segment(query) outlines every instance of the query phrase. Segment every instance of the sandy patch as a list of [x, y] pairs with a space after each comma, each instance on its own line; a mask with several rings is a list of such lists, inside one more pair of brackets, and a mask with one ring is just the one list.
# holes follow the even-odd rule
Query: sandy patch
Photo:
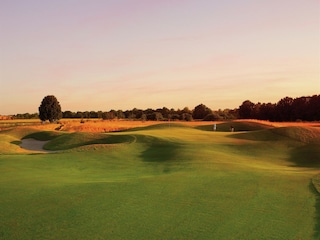
[[20, 145], [21, 148], [32, 151], [41, 152], [46, 153], [53, 152], [55, 151], [52, 151], [44, 150], [43, 147], [48, 141], [41, 141], [34, 139], [28, 138], [30, 139], [22, 139], [21, 141], [22, 143]]

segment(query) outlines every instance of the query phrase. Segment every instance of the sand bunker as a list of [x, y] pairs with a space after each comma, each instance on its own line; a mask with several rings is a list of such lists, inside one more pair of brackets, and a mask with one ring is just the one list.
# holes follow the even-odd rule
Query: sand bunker
[[43, 147], [48, 141], [41, 141], [34, 139], [28, 138], [30, 139], [21, 139], [22, 143], [20, 144], [21, 148], [25, 148], [24, 149], [33, 151], [46, 153], [53, 152], [55, 151], [52, 151], [44, 150]]

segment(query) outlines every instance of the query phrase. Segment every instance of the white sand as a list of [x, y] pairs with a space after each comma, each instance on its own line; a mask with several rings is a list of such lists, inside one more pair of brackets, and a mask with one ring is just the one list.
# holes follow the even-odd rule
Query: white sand
[[22, 143], [20, 144], [21, 148], [25, 148], [24, 149], [33, 151], [46, 153], [53, 152], [55, 151], [52, 151], [44, 150], [43, 147], [48, 141], [41, 141], [34, 139], [28, 138], [30, 139], [21, 139]]

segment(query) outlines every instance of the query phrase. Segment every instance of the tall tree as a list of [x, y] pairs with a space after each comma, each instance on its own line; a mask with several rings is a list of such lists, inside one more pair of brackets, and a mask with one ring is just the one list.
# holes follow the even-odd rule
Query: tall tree
[[293, 98], [289, 97], [284, 97], [286, 98], [283, 98], [279, 101], [278, 102], [276, 106], [276, 113], [277, 121], [293, 121], [292, 110]]
[[312, 121], [319, 121], [320, 119], [320, 95], [315, 95], [311, 97], [306, 110], [307, 112], [307, 120]]
[[311, 97], [298, 97], [300, 98], [295, 98], [292, 103], [292, 119], [293, 121], [300, 120], [306, 120], [307, 118], [307, 108], [309, 104], [310, 98]]
[[255, 104], [250, 101], [251, 100], [247, 100], [242, 103], [242, 104], [239, 108], [239, 114], [240, 118], [247, 119], [253, 118], [254, 116], [253, 117], [254, 113], [254, 110]]
[[256, 119], [267, 120], [274, 121], [275, 119], [275, 106], [277, 105], [270, 103], [263, 103], [260, 108], [259, 111], [259, 117]]
[[197, 105], [193, 111], [192, 115], [193, 119], [204, 119], [207, 115], [212, 114], [212, 110], [203, 104], [199, 104], [198, 107]]
[[62, 116], [61, 108], [60, 104], [55, 96], [51, 95], [47, 95], [49, 96], [44, 97], [39, 108], [39, 118], [43, 121], [49, 120], [51, 123], [55, 121], [60, 119]]

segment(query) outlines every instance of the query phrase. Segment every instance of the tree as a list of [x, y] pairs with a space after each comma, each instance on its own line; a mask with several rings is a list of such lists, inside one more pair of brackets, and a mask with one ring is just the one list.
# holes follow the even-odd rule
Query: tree
[[266, 120], [275, 121], [275, 108], [276, 104], [268, 103], [263, 103], [260, 108], [259, 112], [259, 116], [258, 119], [262, 120]]
[[147, 115], [147, 120], [158, 121], [163, 120], [163, 117], [161, 113], [159, 112], [154, 112], [152, 113]]
[[68, 110], [69, 111], [65, 111], [62, 113], [62, 117], [65, 118], [74, 118], [74, 113]]
[[253, 118], [254, 108], [255, 104], [250, 101], [251, 100], [247, 100], [242, 103], [242, 104], [239, 108], [239, 114], [240, 118], [244, 119], [248, 119]]
[[277, 122], [278, 121], [290, 121], [294, 120], [291, 118], [293, 117], [292, 114], [293, 111], [292, 110], [293, 98], [289, 97], [284, 97], [286, 98], [282, 98], [277, 104], [275, 109], [276, 111]]
[[302, 121], [307, 119], [307, 109], [310, 99], [310, 97], [301, 97], [293, 99], [292, 106], [292, 120], [294, 121], [298, 121], [298, 120]]
[[199, 105], [194, 108], [193, 113], [192, 115], [193, 119], [204, 119], [207, 115], [212, 114], [212, 110], [204, 105], [202, 104]]
[[44, 97], [39, 108], [39, 118], [43, 121], [49, 120], [51, 123], [55, 121], [60, 119], [62, 116], [61, 107], [56, 97], [52, 95], [47, 95], [49, 96]]
[[117, 118], [120, 119], [124, 119], [125, 117], [125, 115], [122, 110], [118, 110], [117, 113]]
[[192, 114], [190, 113], [183, 113], [182, 112], [181, 117], [180, 119], [186, 121], [193, 121]]
[[203, 121], [213, 121], [217, 120], [217, 116], [213, 113], [206, 115], [203, 119]]
[[320, 95], [315, 95], [311, 97], [309, 102], [306, 110], [307, 114], [307, 120], [312, 121], [319, 121], [320, 119]]

